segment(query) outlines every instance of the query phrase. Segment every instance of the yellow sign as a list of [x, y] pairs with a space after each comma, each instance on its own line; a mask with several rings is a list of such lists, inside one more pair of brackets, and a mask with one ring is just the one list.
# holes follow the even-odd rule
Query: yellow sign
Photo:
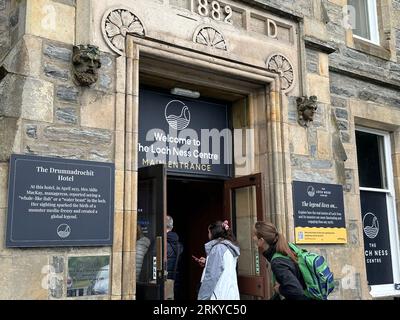
[[312, 244], [316, 243], [337, 244], [347, 244], [347, 233], [346, 228], [339, 228], [317, 227], [295, 227], [296, 244]]

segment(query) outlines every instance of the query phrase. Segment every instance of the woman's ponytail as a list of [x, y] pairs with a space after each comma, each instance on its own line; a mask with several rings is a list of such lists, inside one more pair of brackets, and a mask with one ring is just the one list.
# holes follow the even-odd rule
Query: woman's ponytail
[[293, 262], [297, 263], [297, 257], [290, 248], [286, 239], [281, 233], [278, 233], [277, 237], [276, 248], [276, 252], [283, 254], [289, 257]]
[[262, 221], [259, 221], [255, 223], [256, 235], [258, 239], [262, 238], [266, 241], [269, 246], [276, 246], [276, 252], [280, 253], [289, 257], [293, 261], [297, 264], [297, 258], [290, 248], [287, 241], [283, 234], [279, 233], [274, 224]]

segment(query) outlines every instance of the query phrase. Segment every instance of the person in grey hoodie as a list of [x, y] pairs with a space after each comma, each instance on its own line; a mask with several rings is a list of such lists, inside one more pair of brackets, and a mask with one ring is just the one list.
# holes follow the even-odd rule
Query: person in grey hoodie
[[200, 258], [198, 262], [204, 264], [204, 268], [201, 280], [201, 284], [198, 295], [198, 300], [238, 300], [240, 299], [237, 281], [237, 274], [236, 272], [237, 260], [240, 254], [240, 250], [238, 244], [232, 235], [232, 231], [226, 219], [224, 222], [218, 221], [212, 224], [208, 228], [208, 236], [210, 240], [205, 246], [205, 250], [207, 254], [207, 258]]
[[144, 261], [145, 256], [148, 250], [151, 243], [150, 239], [145, 236], [144, 235], [139, 224], [137, 224], [137, 229], [136, 250], [136, 281], [139, 281], [143, 263]]

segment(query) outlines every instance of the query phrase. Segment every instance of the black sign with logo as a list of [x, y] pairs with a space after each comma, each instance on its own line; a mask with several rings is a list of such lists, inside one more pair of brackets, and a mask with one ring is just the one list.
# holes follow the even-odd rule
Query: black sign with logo
[[390, 238], [386, 198], [386, 194], [378, 192], [361, 191], [361, 205], [364, 242], [364, 249], [367, 272], [367, 278], [370, 285], [393, 284], [393, 275], [391, 255]]
[[6, 243], [7, 247], [35, 247], [112, 245], [113, 234], [114, 192], [114, 164], [87, 161], [60, 159], [23, 155], [11, 155], [10, 170]]
[[228, 106], [224, 104], [181, 97], [161, 92], [144, 89], [140, 89], [140, 97], [138, 159], [138, 166], [143, 167], [158, 164], [166, 164], [168, 172], [179, 174], [186, 174], [208, 176], [219, 176], [226, 177], [230, 176], [230, 172], [232, 160], [232, 132], [229, 128], [228, 121]]
[[295, 222], [296, 242], [299, 243], [347, 243], [347, 238], [344, 209], [343, 194], [343, 190], [342, 185], [314, 183], [309, 182], [293, 181], [294, 218]]

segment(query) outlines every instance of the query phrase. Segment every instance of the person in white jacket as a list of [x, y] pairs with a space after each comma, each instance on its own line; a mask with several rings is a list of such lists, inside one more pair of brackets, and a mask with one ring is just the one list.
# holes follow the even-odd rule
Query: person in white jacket
[[148, 250], [151, 243], [150, 239], [145, 236], [144, 235], [139, 224], [137, 224], [137, 230], [136, 251], [136, 281], [139, 281], [143, 263], [144, 262], [144, 258]]
[[236, 271], [237, 261], [240, 254], [240, 250], [238, 245], [232, 234], [231, 228], [230, 228], [227, 220], [223, 221], [218, 221], [212, 224], [208, 228], [208, 236], [210, 240], [205, 246], [205, 250], [207, 254], [207, 258], [200, 258], [198, 263], [204, 264], [204, 268], [201, 280], [201, 284], [198, 295], [198, 300], [238, 300], [240, 299], [237, 281], [237, 273]]

